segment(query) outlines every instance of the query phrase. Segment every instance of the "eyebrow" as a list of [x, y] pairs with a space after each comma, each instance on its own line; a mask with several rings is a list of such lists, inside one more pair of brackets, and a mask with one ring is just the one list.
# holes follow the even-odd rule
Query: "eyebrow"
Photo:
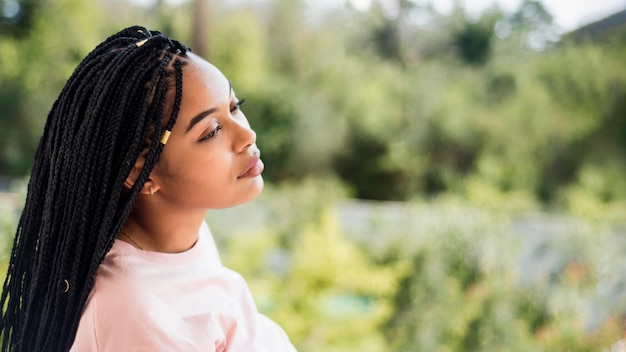
[[215, 112], [219, 110], [217, 107], [215, 107], [202, 112], [201, 112], [190, 120], [190, 122], [186, 130], [186, 132], [188, 132], [199, 122], [208, 116]]
[[[188, 132], [199, 122], [208, 116], [215, 112], [219, 110], [217, 107], [216, 108], [212, 108], [202, 112], [197, 115], [193, 118], [191, 120], [186, 130], [186, 132]], [[232, 90], [232, 83], [228, 80], [229, 86], [229, 95], [231, 94]]]

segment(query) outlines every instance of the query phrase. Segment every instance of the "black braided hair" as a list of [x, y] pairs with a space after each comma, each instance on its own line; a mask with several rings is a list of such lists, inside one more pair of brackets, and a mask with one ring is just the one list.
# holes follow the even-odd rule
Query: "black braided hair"
[[[2, 307], [0, 326], [1, 351], [68, 351], [73, 343], [82, 311], [95, 280], [96, 270], [112, 246], [119, 231], [127, 219], [143, 186], [165, 146], [160, 141], [163, 130], [171, 130], [176, 121], [182, 98], [182, 69], [188, 49], [182, 44], [155, 31], [136, 26], [123, 30], [111, 36], [89, 53], [72, 74], [50, 111], [36, 152], [25, 204], [17, 229], [0, 303]], [[135, 183], [128, 192], [123, 185], [140, 154], [145, 155], [145, 163]]]

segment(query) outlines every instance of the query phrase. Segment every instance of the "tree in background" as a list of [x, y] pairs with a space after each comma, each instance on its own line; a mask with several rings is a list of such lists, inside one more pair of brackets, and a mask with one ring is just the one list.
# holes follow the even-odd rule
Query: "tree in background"
[[24, 36], [29, 30], [33, 24], [36, 14], [42, 6], [40, 2], [33, 0], [0, 0], [0, 7], [0, 32], [7, 36], [17, 37], [18, 38]]
[[[449, 17], [436, 13], [430, 6], [407, 1], [376, 1], [365, 11], [349, 6], [313, 9], [308, 2], [279, 0], [234, 4], [213, 1], [207, 15], [188, 21], [207, 0], [172, 5], [160, 0], [148, 8], [117, 1], [90, 4], [49, 0], [48, 6], [34, 7], [30, 21], [8, 24], [5, 17], [4, 26], [30, 26], [31, 30], [19, 30], [21, 40], [9, 32], [2, 32], [0, 68], [3, 135], [0, 139], [1, 174], [25, 175], [41, 124], [58, 87], [95, 37], [111, 32], [106, 29], [139, 21], [187, 41], [210, 49], [210, 59], [230, 77], [240, 96], [247, 97], [246, 113], [257, 130], [267, 164], [267, 181], [279, 183], [314, 177], [341, 178], [356, 198], [395, 200], [453, 195], [481, 205], [503, 203], [533, 209], [543, 206], [602, 214], [605, 205], [620, 209], [624, 195], [620, 173], [624, 170], [622, 85], [625, 79], [620, 60], [621, 46], [601, 46], [564, 42], [554, 46], [555, 29], [550, 15], [538, 1], [526, 1], [510, 16], [495, 8], [477, 18], [469, 18], [460, 6]], [[95, 13], [115, 13], [115, 22], [101, 23]], [[542, 46], [527, 44], [536, 36], [544, 38]], [[55, 71], [50, 71], [48, 62], [55, 62]]]
[[493, 37], [493, 32], [490, 28], [478, 23], [472, 23], [470, 22], [465, 25], [463, 29], [456, 33], [454, 41], [458, 49], [460, 58], [467, 63], [480, 65], [486, 63], [491, 53], [491, 49]]
[[[211, 225], [221, 245], [229, 249], [223, 260], [249, 278], [260, 308], [283, 323], [302, 351], [398, 350], [491, 351], [505, 350], [534, 351], [589, 351], [610, 345], [623, 331], [623, 258], [624, 238], [605, 229], [624, 222], [626, 211], [626, 124], [624, 42], [553, 42], [554, 24], [539, 2], [525, 1], [513, 15], [495, 9], [477, 18], [468, 18], [460, 6], [449, 17], [437, 13], [431, 6], [409, 1], [378, 1], [367, 11], [350, 6], [319, 8], [311, 1], [272, 0], [247, 2], [211, 1], [207, 17], [198, 16], [195, 24], [209, 29], [194, 29], [195, 0], [175, 5], [161, 0], [144, 7], [125, 1], [44, 0], [18, 21], [2, 12], [0, 38], [0, 175], [26, 175], [45, 116], [62, 84], [89, 48], [117, 29], [137, 22], [167, 33], [199, 48], [205, 43], [211, 60], [229, 77], [239, 96], [248, 100], [243, 109], [256, 130], [266, 166], [267, 191], [257, 203], [268, 208], [240, 210], [231, 222], [264, 218], [267, 222], [240, 236], [226, 228], [227, 219], [218, 211]], [[578, 221], [558, 235], [550, 233], [535, 239], [536, 248], [526, 249], [510, 230], [531, 226], [507, 216], [544, 208], [605, 221]], [[333, 215], [339, 199], [352, 198], [409, 201], [400, 203], [357, 203], [356, 215], [366, 206], [393, 208], [392, 222], [377, 212], [366, 222], [358, 219], [345, 225]], [[12, 236], [15, 224], [0, 218], [0, 229]], [[533, 33], [546, 36], [542, 45], [528, 45]], [[538, 276], [522, 281], [524, 268]], [[428, 199], [425, 205], [411, 210], [417, 199]], [[530, 266], [537, 263], [550, 264], [548, 269]]]
[[73, 69], [92, 46], [93, 42], [101, 37], [102, 21], [94, 7], [82, 1], [66, 1], [62, 3], [55, 1], [38, 2], [5, 0], [1, 4], [4, 9], [16, 6], [16, 15], [10, 18], [0, 17], [0, 103], [2, 107], [0, 113], [0, 123], [3, 127], [0, 132], [0, 175], [9, 176], [23, 176], [29, 171], [32, 157], [52, 101]]
[[209, 23], [208, 19], [210, 14], [210, 10], [211, 2], [208, 0], [194, 0], [193, 23], [193, 31], [192, 46], [194, 51], [201, 57], [210, 58], [210, 53], [208, 49], [210, 45], [209, 39], [210, 35]]

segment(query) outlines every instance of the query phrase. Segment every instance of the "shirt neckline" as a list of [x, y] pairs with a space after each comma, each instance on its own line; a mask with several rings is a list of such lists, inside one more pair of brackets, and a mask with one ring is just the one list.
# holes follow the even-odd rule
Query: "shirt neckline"
[[176, 265], [185, 264], [190, 262], [197, 258], [200, 253], [205, 241], [204, 237], [199, 230], [197, 240], [191, 248], [185, 251], [176, 253], [169, 253], [143, 250], [139, 249], [124, 241], [116, 239], [109, 254], [113, 255], [117, 254], [130, 256], [149, 262], [168, 265]]

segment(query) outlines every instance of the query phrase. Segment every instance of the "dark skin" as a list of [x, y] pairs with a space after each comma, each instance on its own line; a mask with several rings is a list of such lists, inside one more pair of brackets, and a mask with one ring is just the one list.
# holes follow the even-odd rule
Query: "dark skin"
[[[228, 81], [217, 68], [191, 52], [183, 69], [183, 94], [181, 107], [176, 123], [166, 144], [163, 153], [141, 191], [132, 213], [123, 227], [119, 239], [143, 250], [171, 253], [182, 252], [192, 247], [197, 240], [199, 228], [208, 210], [231, 207], [250, 201], [263, 190], [263, 180], [261, 174], [263, 167], [256, 143], [256, 134], [251, 128]], [[133, 185], [145, 160], [140, 157], [125, 183], [127, 189]]]

